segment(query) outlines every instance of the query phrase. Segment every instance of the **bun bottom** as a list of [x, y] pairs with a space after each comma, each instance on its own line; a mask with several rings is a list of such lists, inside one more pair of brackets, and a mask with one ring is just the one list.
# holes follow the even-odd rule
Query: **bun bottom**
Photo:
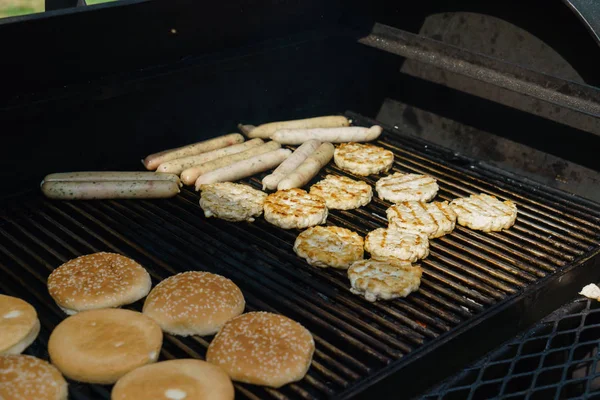
[[29, 333], [20, 341], [16, 344], [2, 352], [0, 352], [0, 355], [13, 355], [20, 354], [35, 341], [39, 333], [41, 328], [39, 319], [36, 319], [34, 325]]

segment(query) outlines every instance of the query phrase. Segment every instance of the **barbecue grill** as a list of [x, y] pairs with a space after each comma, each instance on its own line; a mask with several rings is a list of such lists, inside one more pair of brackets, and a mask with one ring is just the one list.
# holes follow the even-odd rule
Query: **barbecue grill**
[[[580, 150], [600, 144], [600, 97], [590, 70], [515, 63], [510, 57], [494, 57], [468, 40], [450, 44], [440, 32], [426, 30], [437, 10], [430, 4], [401, 17], [399, 5], [293, 1], [214, 4], [210, 15], [198, 13], [200, 6], [182, 2], [132, 2], [122, 6], [55, 12], [49, 16], [0, 23], [1, 37], [21, 37], [22, 41], [8, 44], [2, 64], [3, 76], [13, 77], [2, 91], [0, 120], [4, 129], [2, 205], [0, 215], [0, 293], [21, 297], [36, 307], [42, 324], [40, 337], [26, 352], [46, 359], [48, 334], [65, 316], [47, 294], [46, 279], [51, 270], [75, 256], [100, 251], [118, 252], [137, 260], [149, 270], [154, 283], [183, 270], [204, 270], [222, 274], [240, 286], [247, 300], [247, 311], [262, 310], [281, 313], [305, 325], [317, 341], [314, 362], [305, 379], [277, 390], [236, 383], [237, 398], [266, 399], [350, 398], [356, 396], [415, 396], [536, 322], [573, 297], [581, 287], [600, 278], [600, 194], [592, 185], [600, 180], [596, 157]], [[64, 202], [45, 199], [37, 188], [44, 174], [76, 170], [141, 170], [139, 159], [147, 154], [234, 131], [238, 122], [255, 123], [345, 112], [355, 125], [381, 124], [385, 131], [375, 144], [395, 152], [393, 171], [426, 173], [438, 179], [442, 201], [483, 191], [516, 202], [520, 212], [515, 226], [506, 232], [486, 234], [458, 226], [452, 234], [431, 241], [431, 255], [421, 262], [424, 272], [420, 290], [405, 299], [372, 303], [350, 293], [345, 272], [310, 267], [291, 250], [298, 232], [281, 230], [260, 219], [252, 223], [232, 223], [203, 217], [196, 192], [186, 188], [174, 199]], [[345, 227], [362, 234], [386, 225], [386, 202], [375, 198], [368, 206], [349, 211], [331, 211], [327, 224]], [[161, 359], [203, 357], [211, 337], [178, 338], [166, 334]], [[564, 36], [573, 35], [594, 61], [598, 50], [592, 37], [563, 4], [546, 5], [549, 16], [562, 16]], [[110, 398], [110, 387], [70, 382], [70, 392], [73, 399]], [[315, 180], [329, 173], [348, 175], [330, 163]], [[566, 65], [581, 65], [574, 54], [565, 49]], [[261, 175], [244, 181], [259, 189]], [[541, 35], [551, 29], [527, 26]]]

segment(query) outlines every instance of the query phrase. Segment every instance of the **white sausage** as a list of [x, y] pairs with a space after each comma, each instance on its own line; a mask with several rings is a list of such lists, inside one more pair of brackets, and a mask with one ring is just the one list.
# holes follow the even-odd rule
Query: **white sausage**
[[323, 116], [322, 117], [285, 121], [273, 122], [260, 125], [246, 134], [249, 138], [253, 138], [257, 137], [262, 138], [270, 138], [276, 131], [284, 129], [297, 129], [320, 128], [347, 127], [351, 123], [345, 116]]
[[282, 146], [278, 143], [273, 141], [264, 144], [247, 150], [243, 152], [219, 158], [197, 166], [184, 170], [181, 175], [182, 181], [187, 185], [193, 185], [200, 176], [214, 170], [221, 168], [239, 161], [245, 160], [255, 156], [276, 150]]
[[250, 132], [256, 128], [257, 127], [253, 125], [249, 125], [241, 124], [242, 123], [238, 124], [238, 128], [242, 134], [246, 135], [244, 136], [249, 136]]
[[284, 190], [301, 187], [305, 185], [332, 159], [335, 148], [331, 143], [322, 143], [315, 152], [306, 158], [306, 160], [291, 173], [278, 183], [277, 190]]
[[270, 169], [275, 167], [285, 160], [292, 152], [287, 149], [280, 149], [250, 158], [207, 173], [200, 176], [196, 182], [196, 190], [200, 190], [201, 186], [206, 184], [239, 180]]
[[263, 144], [264, 143], [262, 139], [256, 138], [243, 143], [237, 144], [197, 155], [180, 158], [162, 163], [159, 166], [156, 171], [158, 172], [178, 174], [187, 169], [225, 156], [235, 154]]
[[322, 128], [306, 129], [285, 129], [279, 130], [272, 135], [272, 139], [282, 144], [291, 145], [295, 145], [300, 144], [312, 139], [316, 139], [325, 142], [337, 143], [350, 142], [368, 142], [376, 139], [382, 134], [382, 127], [375, 125], [370, 128], [360, 127]]
[[243, 142], [244, 138], [241, 134], [236, 133], [222, 136], [185, 146], [167, 150], [147, 156], [143, 161], [142, 161], [147, 170], [155, 170], [158, 166], [164, 162], [179, 158], [190, 156], [218, 149]]
[[173, 174], [150, 172], [136, 172], [114, 171], [83, 171], [81, 172], [55, 173], [47, 175], [43, 180], [42, 184], [46, 182], [65, 181], [75, 182], [88, 181], [95, 181], [99, 182], [106, 181], [153, 181], [158, 180], [175, 182], [180, 185], [179, 177]]
[[167, 180], [155, 180], [133, 181], [54, 181], [42, 182], [41, 189], [45, 196], [53, 199], [72, 200], [109, 199], [154, 198], [166, 198], [176, 196], [179, 192], [179, 184], [175, 182]]
[[309, 140], [296, 149], [291, 156], [286, 159], [279, 167], [273, 171], [273, 173], [264, 177], [262, 181], [263, 189], [275, 190], [280, 181], [293, 171], [306, 160], [306, 158], [314, 152], [322, 143], [318, 140]]

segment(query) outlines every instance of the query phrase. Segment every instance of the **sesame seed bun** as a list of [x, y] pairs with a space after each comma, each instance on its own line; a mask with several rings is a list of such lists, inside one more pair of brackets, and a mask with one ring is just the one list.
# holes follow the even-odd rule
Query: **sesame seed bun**
[[4, 295], [0, 295], [0, 355], [9, 354], [21, 354], [37, 337], [40, 330], [40, 323], [35, 309], [28, 303], [18, 298]]
[[130, 371], [141, 366], [155, 362], [158, 358], [162, 343], [162, 332], [159, 326], [149, 318], [140, 313], [122, 309], [103, 309], [82, 312], [67, 318], [58, 325], [51, 334], [48, 344], [48, 350], [52, 363], [68, 378], [82, 382], [104, 384], [111, 384]]
[[220, 368], [204, 361], [192, 359], [181, 359], [161, 362], [139, 368], [127, 374], [118, 381], [112, 390], [111, 399], [116, 400], [140, 399], [189, 400], [234, 400], [234, 389], [231, 381], [227, 374]]
[[66, 314], [72, 315], [80, 311], [105, 308], [113, 308], [132, 303], [146, 296], [151, 289], [151, 280], [147, 271], [140, 265], [130, 258], [117, 254], [101, 252], [76, 258], [65, 263], [53, 271], [48, 278], [48, 289], [51, 296]]
[[143, 309], [143, 313], [158, 323], [164, 331], [176, 335], [184, 336], [195, 335], [210, 335], [215, 333], [229, 320], [243, 313], [245, 306], [245, 300], [241, 291], [232, 281], [222, 276], [206, 272], [190, 271], [172, 276], [162, 281], [151, 291], [146, 300]]
[[310, 366], [315, 348], [314, 340], [310, 332], [298, 323], [284, 316], [265, 312], [251, 312], [232, 319], [221, 329], [209, 346], [206, 357], [207, 361], [223, 368], [233, 380], [241, 382], [278, 388], [286, 384], [298, 381], [304, 378]]
[[6, 399], [17, 400], [22, 399], [26, 400], [30, 399], [41, 400], [66, 400], [68, 396], [68, 388], [67, 383], [63, 377], [57, 369], [49, 363], [36, 357], [25, 355], [6, 355], [0, 357], [0, 399]]

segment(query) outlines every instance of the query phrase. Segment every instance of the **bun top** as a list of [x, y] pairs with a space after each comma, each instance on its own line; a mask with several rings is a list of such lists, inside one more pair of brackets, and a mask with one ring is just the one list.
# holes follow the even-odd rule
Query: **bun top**
[[149, 399], [188, 400], [234, 400], [234, 388], [228, 375], [220, 368], [204, 361], [193, 359], [180, 359], [161, 362], [144, 366], [132, 371], [120, 379], [115, 385], [111, 394], [111, 400]]
[[191, 271], [171, 276], [158, 284], [150, 293], [145, 302], [143, 312], [161, 325], [165, 331], [183, 335], [197, 334], [203, 335], [216, 333], [225, 322], [243, 312], [245, 305], [245, 301], [241, 290], [230, 280], [222, 276], [207, 272]]
[[67, 383], [58, 370], [53, 366], [45, 361], [32, 356], [24, 355], [6, 355], [0, 357], [0, 399], [6, 399], [17, 400], [22, 399], [51, 400], [66, 400], [68, 395]]
[[65, 263], [53, 271], [48, 278], [48, 287], [50, 294], [60, 307], [70, 310], [79, 311], [92, 309], [116, 307], [125, 304], [131, 303], [146, 295], [151, 286], [150, 276], [144, 268], [133, 260], [118, 254], [101, 252], [75, 258]]
[[0, 354], [14, 346], [26, 337], [32, 330], [36, 324], [37, 320], [37, 314], [35, 309], [28, 303], [18, 298], [0, 294]]
[[263, 385], [278, 388], [288, 383], [297, 381], [303, 378], [310, 366], [315, 346], [313, 338], [310, 332], [300, 324], [284, 316], [266, 312], [251, 312], [235, 318], [226, 323], [216, 336], [210, 345], [207, 352], [207, 361], [220, 366], [226, 371], [233, 380], [253, 384]]

